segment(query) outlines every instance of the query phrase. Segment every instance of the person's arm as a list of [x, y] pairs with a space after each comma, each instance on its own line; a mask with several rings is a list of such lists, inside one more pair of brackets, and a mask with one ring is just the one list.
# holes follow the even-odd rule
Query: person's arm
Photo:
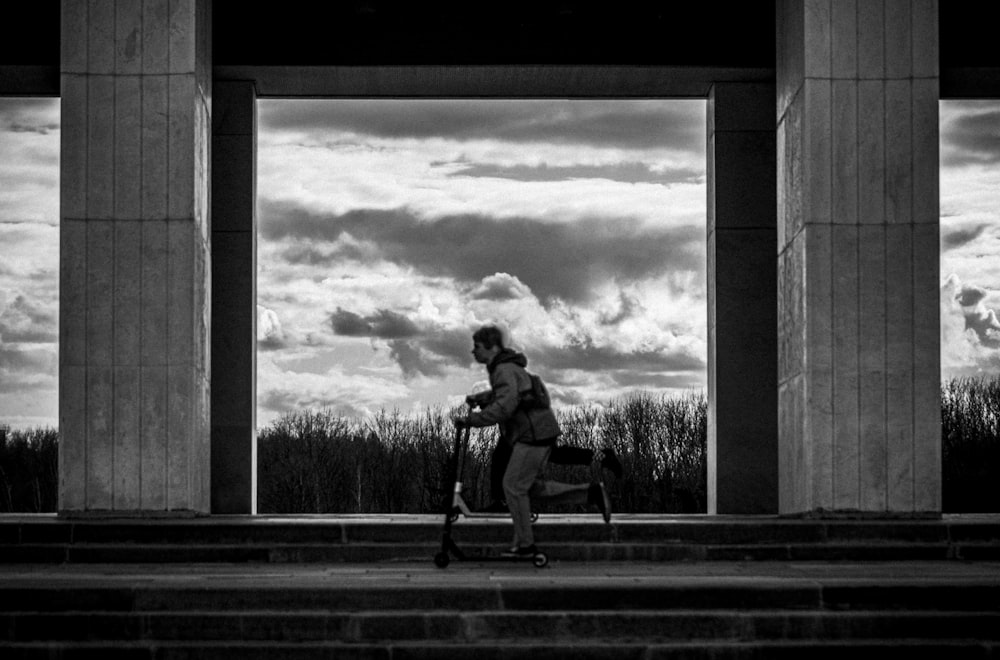
[[487, 390], [472, 394], [466, 397], [466, 403], [475, 406], [482, 408], [489, 404], [493, 397], [493, 390]]
[[492, 395], [492, 400], [479, 412], [471, 413], [469, 420], [472, 427], [484, 427], [499, 423], [508, 419], [516, 412], [519, 401], [515, 369], [513, 365], [500, 365], [494, 373]]

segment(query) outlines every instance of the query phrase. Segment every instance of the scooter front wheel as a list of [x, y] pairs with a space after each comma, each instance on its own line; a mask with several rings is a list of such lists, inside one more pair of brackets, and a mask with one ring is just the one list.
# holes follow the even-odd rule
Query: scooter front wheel
[[436, 566], [440, 568], [444, 568], [448, 566], [450, 560], [449, 556], [447, 552], [442, 551], [437, 553], [434, 557], [434, 562]]

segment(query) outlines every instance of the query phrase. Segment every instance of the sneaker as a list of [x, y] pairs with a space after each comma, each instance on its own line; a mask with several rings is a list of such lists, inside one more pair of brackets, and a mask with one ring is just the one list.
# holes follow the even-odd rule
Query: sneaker
[[623, 468], [613, 448], [609, 446], [602, 450], [603, 454], [600, 463], [602, 468], [610, 470], [614, 474], [616, 478], [621, 478], [623, 473]]
[[509, 513], [509, 509], [505, 501], [495, 501], [477, 511], [479, 512], [484, 513]]
[[532, 557], [538, 552], [536, 546], [534, 544], [524, 547], [512, 546], [500, 554], [503, 557], [517, 558]]
[[595, 483], [590, 486], [588, 493], [588, 504], [596, 506], [603, 516], [605, 523], [610, 523], [611, 517], [611, 504], [610, 499], [602, 483]]

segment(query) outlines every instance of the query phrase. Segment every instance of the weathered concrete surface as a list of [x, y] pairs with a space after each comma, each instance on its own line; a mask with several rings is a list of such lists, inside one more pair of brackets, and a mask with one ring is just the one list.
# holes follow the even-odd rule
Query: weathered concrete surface
[[773, 116], [774, 85], [769, 84], [721, 83], [714, 85], [708, 99], [708, 288], [708, 397], [709, 403], [707, 484], [709, 513], [775, 514], [778, 510], [777, 435], [776, 279], [774, 261], [776, 237], [775, 134]]
[[[368, 556], [354, 562], [262, 563], [0, 564], [0, 651], [41, 658], [63, 651], [129, 645], [129, 653], [145, 657], [180, 652], [201, 657], [319, 654], [371, 658], [416, 654], [420, 657], [580, 657], [750, 657], [815, 654], [837, 657], [862, 649], [905, 648], [909, 657], [983, 657], [996, 649], [1000, 633], [1000, 564], [995, 561], [633, 561], [566, 561], [564, 544], [542, 545], [551, 562], [542, 570], [525, 563], [468, 561], [437, 568], [427, 555], [414, 561], [381, 561]], [[401, 539], [436, 538], [435, 516], [366, 516], [232, 517], [135, 523], [49, 520], [48, 524], [24, 515], [11, 525], [0, 518], [0, 539], [19, 526], [21, 537], [71, 535], [82, 544], [115, 537], [124, 545], [160, 544], [170, 534], [195, 549], [217, 535], [249, 543], [267, 539], [310, 548], [320, 541], [402, 546]], [[816, 534], [880, 545], [890, 538], [997, 538], [997, 516], [955, 517], [951, 520], [914, 522], [782, 520], [771, 517], [681, 516], [628, 516], [619, 524], [634, 525], [661, 537], [692, 534], [723, 543], [747, 540], [765, 547], [776, 540]], [[584, 526], [564, 515], [548, 531], [575, 540], [609, 527], [598, 520]], [[462, 533], [493, 531], [494, 549], [502, 546], [510, 523], [478, 520], [459, 523]]]
[[778, 150], [779, 372], [781, 513], [825, 510], [858, 510], [872, 512], [940, 512], [939, 334], [937, 301], [938, 251], [937, 1], [931, 0], [783, 3], [779, 4], [777, 88]]
[[140, 1], [62, 2], [61, 91], [63, 120], [61, 130], [60, 403], [60, 509], [66, 511], [208, 511], [209, 461], [208, 419], [209, 335], [208, 139], [211, 96], [210, 59], [210, 6], [208, 2], [155, 0]]
[[216, 81], [213, 90], [212, 165], [212, 306], [213, 332], [211, 348], [212, 361], [216, 366], [211, 383], [212, 513], [256, 513], [256, 239], [256, 96], [253, 81]]

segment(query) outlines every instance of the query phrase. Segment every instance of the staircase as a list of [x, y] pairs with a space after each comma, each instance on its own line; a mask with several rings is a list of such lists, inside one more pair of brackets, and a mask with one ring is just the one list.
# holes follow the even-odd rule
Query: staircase
[[[540, 519], [536, 533], [551, 562], [540, 570], [527, 562], [455, 561], [442, 570], [430, 560], [440, 547], [441, 521], [421, 517], [367, 518], [214, 518], [186, 520], [66, 520], [49, 516], [0, 519], [0, 658], [212, 658], [503, 659], [837, 658], [868, 651], [889, 657], [958, 659], [1000, 657], [1000, 517], [952, 517], [931, 521], [827, 521], [705, 517], [649, 518], [621, 516], [608, 527], [588, 516]], [[493, 554], [509, 540], [509, 523], [459, 520], [454, 526], [455, 541], [466, 551]]]
[[468, 564], [444, 571], [425, 564], [381, 568], [272, 570], [262, 566], [236, 571], [202, 565], [166, 572], [161, 569], [104, 573], [51, 570], [0, 582], [0, 658], [316, 658], [529, 658], [536, 659], [708, 658], [843, 657], [848, 653], [876, 651], [896, 658], [993, 658], [1000, 646], [1000, 574], [958, 569], [931, 579], [924, 564], [914, 571], [807, 570], [757, 564], [758, 571], [739, 571], [738, 566], [706, 571], [703, 563], [626, 570], [605, 564], [555, 566], [540, 570], [524, 564], [490, 568]]
[[[441, 546], [443, 520], [436, 516], [216, 516], [192, 519], [77, 520], [45, 516], [0, 516], [0, 563], [99, 563], [226, 562], [307, 563], [430, 561]], [[680, 516], [649, 516], [623, 514], [606, 526], [597, 515], [542, 516], [535, 526], [536, 540], [552, 561], [832, 561], [1000, 560], [1000, 516], [950, 516], [933, 520], [803, 520], [772, 517]], [[460, 548], [471, 553], [494, 553], [511, 542], [510, 520], [460, 519], [453, 525], [453, 536]]]

